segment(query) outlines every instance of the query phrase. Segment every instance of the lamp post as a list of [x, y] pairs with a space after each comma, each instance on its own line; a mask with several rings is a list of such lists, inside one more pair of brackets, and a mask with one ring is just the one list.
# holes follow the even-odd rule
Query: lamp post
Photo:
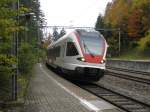
[[[15, 37], [15, 54], [17, 62], [17, 64], [16, 65], [12, 65], [14, 66], [12, 67], [16, 69], [16, 73], [13, 75], [12, 76], [12, 100], [17, 100], [18, 93], [18, 89], [17, 78], [19, 73], [18, 66], [18, 33], [19, 33], [17, 30]], [[19, 2], [21, 1], [17, 0], [16, 6], [17, 12], [17, 18], [16, 18], [19, 25]]]

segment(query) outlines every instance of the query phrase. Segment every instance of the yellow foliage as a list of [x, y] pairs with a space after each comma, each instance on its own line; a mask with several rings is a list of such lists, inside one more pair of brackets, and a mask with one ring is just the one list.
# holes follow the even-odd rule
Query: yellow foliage
[[128, 17], [129, 13], [129, 11], [130, 5], [124, 0], [115, 0], [109, 7], [107, 11], [106, 10], [105, 19], [105, 23], [108, 24], [106, 23], [111, 23], [112, 26], [116, 26], [120, 24], [121, 22], [122, 24], [123, 19]]
[[150, 51], [150, 29], [148, 33], [144, 38], [140, 38], [142, 39], [139, 41], [139, 50], [142, 51]]

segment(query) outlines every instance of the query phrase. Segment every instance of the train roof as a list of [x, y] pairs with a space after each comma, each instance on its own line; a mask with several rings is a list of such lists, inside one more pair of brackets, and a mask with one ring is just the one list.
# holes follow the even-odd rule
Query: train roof
[[99, 32], [94, 29], [86, 29], [88, 30], [82, 29], [77, 29], [75, 30], [79, 33], [84, 33], [85, 32], [90, 33], [92, 32], [95, 33], [93, 32], [97, 33]]
[[66, 38], [67, 38], [67, 36], [73, 31], [68, 32], [68, 33], [61, 37], [57, 40], [51, 43], [48, 47], [48, 48], [55, 45]]
[[53, 46], [60, 42], [61, 41], [68, 37], [68, 35], [69, 35], [74, 32], [76, 32], [80, 35], [86, 34], [90, 34], [90, 33], [99, 35], [102, 37], [104, 36], [101, 35], [102, 34], [97, 31], [92, 29], [93, 30], [89, 29], [88, 30], [82, 29], [75, 29], [71, 31], [70, 31], [62, 37], [60, 38], [56, 41], [52, 43], [48, 46], [48, 48]]

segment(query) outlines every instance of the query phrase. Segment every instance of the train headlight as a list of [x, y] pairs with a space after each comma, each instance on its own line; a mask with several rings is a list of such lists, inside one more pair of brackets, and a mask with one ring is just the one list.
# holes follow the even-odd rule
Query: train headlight
[[85, 59], [83, 58], [81, 58], [81, 61], [85, 61]]
[[101, 63], [105, 63], [105, 60], [101, 60]]
[[78, 59], [77, 57], [77, 60], [85, 62], [85, 59], [83, 57], [79, 57]]

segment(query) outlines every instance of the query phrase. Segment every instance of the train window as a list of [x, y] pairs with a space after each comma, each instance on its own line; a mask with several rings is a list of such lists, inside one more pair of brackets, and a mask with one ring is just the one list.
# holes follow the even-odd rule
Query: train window
[[81, 37], [81, 41], [83, 45], [85, 54], [99, 55], [103, 55], [104, 51], [104, 43], [105, 45], [103, 37], [100, 35], [98, 34], [100, 33], [94, 32], [85, 32], [83, 33], [82, 33], [80, 37]]
[[54, 53], [55, 57], [60, 57], [60, 46], [55, 48], [54, 49], [55, 52]]
[[48, 52], [48, 56], [51, 58], [53, 55], [53, 49], [49, 49]]
[[61, 56], [64, 57], [65, 51], [65, 45], [64, 43], [61, 47]]
[[75, 56], [79, 54], [76, 48], [76, 47], [73, 42], [67, 42], [67, 49], [66, 56]]

